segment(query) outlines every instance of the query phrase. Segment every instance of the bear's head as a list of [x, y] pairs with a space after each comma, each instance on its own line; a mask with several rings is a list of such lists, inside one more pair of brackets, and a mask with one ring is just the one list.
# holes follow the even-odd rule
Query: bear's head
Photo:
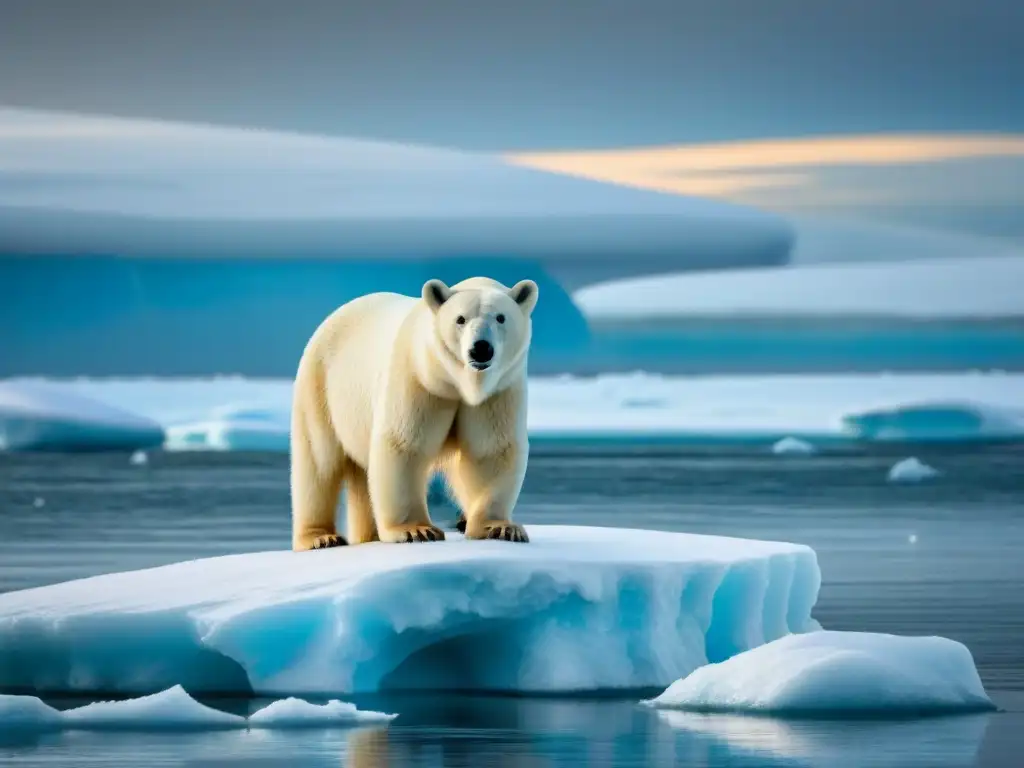
[[433, 322], [434, 351], [451, 385], [455, 387], [464, 401], [471, 405], [476, 405], [514, 381], [524, 369], [532, 335], [531, 315], [538, 301], [538, 286], [533, 280], [522, 280], [511, 288], [491, 279], [478, 277], [465, 280], [451, 287], [437, 279], [427, 280], [422, 289], [422, 299], [430, 310]]

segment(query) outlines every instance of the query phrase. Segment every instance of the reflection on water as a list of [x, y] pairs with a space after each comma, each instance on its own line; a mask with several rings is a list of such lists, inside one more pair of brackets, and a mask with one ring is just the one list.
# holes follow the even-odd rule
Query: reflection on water
[[[808, 766], [812, 767], [881, 766], [944, 768], [978, 765], [1012, 766], [1024, 747], [1024, 739], [1005, 737], [1021, 730], [1021, 714], [974, 715], [901, 722], [847, 721], [781, 721], [768, 718], [659, 712], [620, 701], [588, 702], [572, 701], [467, 699], [461, 703], [467, 710], [483, 703], [476, 718], [466, 723], [441, 725], [426, 706], [403, 723], [404, 716], [389, 727], [200, 733], [69, 733], [30, 736], [21, 732], [0, 737], [0, 760], [13, 766], [165, 766], [344, 766], [348, 768], [435, 768], [617, 766]], [[1011, 720], [995, 748], [978, 763], [982, 742], [999, 718]]]
[[703, 748], [727, 756], [729, 765], [746, 765], [752, 759], [763, 765], [797, 765], [850, 766], [886, 764], [904, 766], [965, 766], [974, 764], [989, 721], [987, 715], [976, 715], [897, 722], [853, 721], [781, 721], [777, 719], [728, 715], [703, 715], [662, 710], [658, 715], [668, 726], [689, 736]]

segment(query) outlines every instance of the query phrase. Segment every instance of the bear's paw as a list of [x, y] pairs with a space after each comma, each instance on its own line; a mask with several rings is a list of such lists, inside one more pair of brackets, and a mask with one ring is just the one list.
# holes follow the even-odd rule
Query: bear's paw
[[345, 538], [337, 534], [323, 534], [313, 539], [310, 545], [310, 549], [324, 549], [344, 546], [348, 543]]
[[406, 525], [394, 526], [380, 531], [380, 540], [385, 542], [396, 543], [443, 541], [445, 537], [443, 530], [431, 524], [410, 524]]
[[506, 521], [486, 521], [477, 526], [466, 526], [466, 537], [472, 539], [491, 539], [527, 543], [529, 539], [525, 530], [522, 526]]

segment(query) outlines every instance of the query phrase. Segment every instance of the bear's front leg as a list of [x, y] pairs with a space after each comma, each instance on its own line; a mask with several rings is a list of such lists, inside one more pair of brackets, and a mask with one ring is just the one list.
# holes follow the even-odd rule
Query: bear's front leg
[[426, 499], [427, 480], [430, 464], [424, 456], [395, 436], [383, 435], [372, 444], [368, 470], [368, 480], [373, 511], [380, 541], [394, 543], [437, 541], [445, 540], [444, 532], [430, 520]]
[[526, 470], [526, 455], [517, 445], [509, 445], [487, 456], [473, 457], [463, 450], [451, 460], [447, 469], [448, 481], [463, 511], [457, 526], [468, 539], [495, 539], [518, 542], [528, 542], [529, 538], [523, 527], [511, 521], [512, 513], [520, 493]]

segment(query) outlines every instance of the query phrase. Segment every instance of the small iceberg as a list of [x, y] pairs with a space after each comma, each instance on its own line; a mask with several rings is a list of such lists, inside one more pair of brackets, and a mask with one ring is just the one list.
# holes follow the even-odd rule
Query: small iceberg
[[938, 476], [940, 472], [915, 457], [910, 457], [896, 463], [890, 470], [887, 476], [888, 482], [899, 483], [909, 483], [920, 482]]
[[353, 704], [334, 700], [322, 706], [297, 699], [289, 699], [275, 702], [246, 718], [209, 707], [197, 702], [179, 685], [151, 695], [124, 700], [102, 701], [63, 711], [51, 707], [34, 696], [0, 695], [0, 730], [107, 730], [182, 731], [256, 728], [279, 729], [302, 727], [342, 726], [373, 722], [388, 722], [397, 715], [358, 710]]
[[668, 687], [661, 695], [644, 703], [654, 707], [716, 713], [750, 713], [809, 717], [866, 714], [891, 715], [915, 715], [987, 711], [996, 709], [984, 689], [969, 650], [960, 643], [941, 637], [903, 637], [894, 635], [823, 630], [800, 635], [790, 635], [736, 655], [721, 663], [704, 666]]
[[311, 552], [277, 551], [200, 559], [144, 570], [109, 574], [0, 595], [0, 688], [46, 692], [143, 694], [180, 685], [192, 693], [321, 698], [382, 691], [439, 690], [571, 693], [663, 687], [701, 666], [786, 635], [820, 628], [811, 616], [821, 581], [815, 552], [805, 545], [645, 530], [529, 525], [530, 544], [468, 540], [452, 531], [445, 542], [404, 545], [375, 543]]
[[388, 722], [398, 715], [371, 711], [361, 711], [353, 704], [336, 700], [332, 700], [322, 705], [311, 703], [299, 698], [291, 697], [276, 701], [252, 714], [248, 719], [250, 727], [269, 728], [293, 728], [330, 726]]
[[161, 692], [137, 698], [117, 701], [101, 701], [62, 712], [60, 718], [63, 729], [110, 730], [202, 730], [245, 727], [245, 718], [208, 707], [196, 701], [180, 686], [174, 686]]
[[132, 451], [160, 446], [164, 441], [164, 429], [155, 421], [75, 393], [68, 388], [36, 380], [0, 380], [0, 446], [6, 451]]
[[772, 452], [777, 455], [812, 455], [817, 452], [814, 446], [808, 442], [794, 437], [786, 437], [776, 442], [772, 447]]

